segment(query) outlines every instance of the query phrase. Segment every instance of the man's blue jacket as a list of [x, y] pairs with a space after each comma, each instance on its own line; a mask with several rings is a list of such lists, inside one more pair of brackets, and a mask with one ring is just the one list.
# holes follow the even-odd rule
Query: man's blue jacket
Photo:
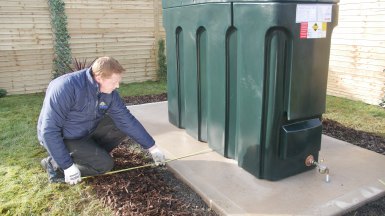
[[115, 124], [120, 130], [140, 144], [145, 150], [151, 147], [156, 143], [153, 139], [147, 132], [141, 124], [128, 110], [116, 90], [109, 94], [100, 93], [98, 85], [92, 76], [91, 67], [77, 72], [66, 74], [55, 79], [48, 86], [42, 108], [39, 118], [37, 128], [38, 138], [40, 142], [48, 151], [51, 156], [63, 170], [70, 167], [73, 163], [72, 159], [64, 143], [63, 139], [78, 139], [86, 137], [94, 131], [100, 121], [106, 113], [111, 117]]

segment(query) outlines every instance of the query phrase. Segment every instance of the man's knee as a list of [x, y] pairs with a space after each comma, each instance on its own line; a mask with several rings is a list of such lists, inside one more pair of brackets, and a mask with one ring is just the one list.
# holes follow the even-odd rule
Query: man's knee
[[102, 167], [102, 172], [104, 173], [108, 172], [112, 170], [114, 166], [114, 162], [113, 158], [110, 157], [108, 160], [105, 160], [104, 165]]
[[105, 157], [99, 156], [100, 157], [96, 157], [91, 161], [85, 161], [78, 158], [76, 160], [75, 158], [75, 162], [81, 172], [82, 176], [93, 176], [103, 174], [112, 170], [114, 166], [114, 162], [112, 157], [106, 155]]
[[114, 166], [114, 161], [112, 157], [106, 157], [102, 159], [101, 159], [96, 163], [96, 167], [93, 168], [99, 173], [97, 174], [103, 174], [112, 170]]

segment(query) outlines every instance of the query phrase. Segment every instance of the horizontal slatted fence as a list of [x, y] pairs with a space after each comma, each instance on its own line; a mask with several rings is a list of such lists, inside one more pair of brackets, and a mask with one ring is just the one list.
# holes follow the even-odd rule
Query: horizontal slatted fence
[[[154, 80], [156, 76], [158, 39], [166, 37], [162, 25], [161, 8], [161, 0], [133, 0], [129, 1], [121, 0], [65, 0], [65, 7], [68, 24], [68, 31], [71, 37], [69, 41], [73, 57], [82, 60], [86, 58], [90, 61], [97, 57], [104, 56], [112, 56], [118, 60], [126, 70], [123, 79], [124, 83], [150, 80]], [[53, 59], [54, 55], [53, 44], [53, 37], [50, 22], [50, 15], [47, 0], [11, 0], [1, 2], [0, 10], [0, 88], [6, 89], [10, 94], [20, 94], [44, 91], [52, 77]]]
[[53, 50], [52, 33], [48, 6], [46, 0], [10, 0], [6, 1], [1, 1], [0, 10], [0, 88], [6, 89], [11, 94], [18, 94], [38, 92], [44, 90], [51, 78]]
[[[113, 56], [127, 69], [122, 82], [130, 82], [150, 80], [156, 77], [158, 39], [166, 37], [162, 24], [161, 0], [66, 0], [66, 12], [68, 19], [68, 30], [71, 37], [70, 42], [73, 57], [84, 60], [84, 58], [91, 60], [100, 56]], [[385, 2], [381, 0], [340, 0], [339, 24], [334, 31], [332, 40], [328, 89], [328, 94], [362, 101], [373, 104], [378, 104], [384, 96], [385, 88]], [[53, 42], [48, 5], [46, 0], [10, 0], [1, 2], [0, 10], [0, 87], [12, 94], [17, 94], [43, 91], [51, 80], [53, 52]]]
[[379, 104], [384, 97], [385, 89], [385, 1], [369, 0], [341, 0], [340, 4], [339, 19], [339, 23], [333, 33], [329, 67], [328, 90], [328, 94], [366, 102], [372, 104]]
[[104, 56], [111, 56], [117, 59], [126, 70], [123, 77], [123, 82], [134, 82], [148, 80], [152, 80], [156, 78], [156, 58], [157, 42], [159, 27], [158, 15], [160, 10], [159, 6], [160, 0], [133, 0], [129, 1], [125, 0], [68, 0], [66, 3], [66, 12], [68, 19], [68, 30], [71, 37], [70, 44], [73, 58], [86, 59], [92, 60], [97, 57]]

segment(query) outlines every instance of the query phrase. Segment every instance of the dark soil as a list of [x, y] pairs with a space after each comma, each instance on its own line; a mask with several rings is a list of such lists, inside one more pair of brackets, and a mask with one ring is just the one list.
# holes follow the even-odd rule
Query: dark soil
[[[105, 206], [113, 207], [116, 215], [194, 215], [211, 216], [218, 215], [206, 205], [199, 196], [181, 181], [174, 177], [174, 175], [164, 167], [148, 167], [115, 174], [96, 177], [88, 179], [88, 183], [92, 185], [98, 196], [103, 202]], [[327, 135], [385, 155], [385, 138], [368, 133], [352, 129], [332, 120], [323, 119], [323, 133]], [[113, 170], [118, 170], [130, 167], [134, 167], [153, 162], [151, 158], [147, 152], [143, 150], [131, 140], [127, 140], [112, 152], [116, 164]], [[344, 215], [345, 216], [374, 215], [372, 216], [385, 215], [385, 197], [383, 197]], [[126, 97], [123, 98], [127, 105], [131, 105], [163, 101], [167, 101], [167, 94]]]
[[[147, 167], [109, 175], [95, 177], [87, 180], [93, 187], [97, 195], [102, 201], [104, 205], [113, 208], [115, 215], [150, 215], [157, 216], [162, 215], [166, 216], [171, 215], [204, 215], [213, 216], [218, 215], [208, 207], [197, 194], [179, 180], [175, 178], [173, 174], [164, 167]], [[152, 163], [151, 156], [133, 141], [126, 140], [111, 153], [115, 160], [115, 165], [114, 170], [125, 169], [129, 167], [135, 167], [147, 164]]]
[[163, 93], [161, 94], [153, 95], [135, 96], [124, 97], [123, 99], [127, 106], [128, 105], [134, 105], [147, 103], [156, 102], [167, 101], [167, 93]]

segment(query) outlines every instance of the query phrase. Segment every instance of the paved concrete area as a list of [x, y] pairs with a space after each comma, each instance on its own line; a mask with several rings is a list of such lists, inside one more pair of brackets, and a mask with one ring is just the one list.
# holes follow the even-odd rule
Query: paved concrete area
[[324, 164], [330, 168], [330, 183], [325, 183], [325, 175], [319, 174], [316, 169], [274, 182], [258, 179], [237, 166], [234, 160], [227, 159], [209, 149], [207, 143], [198, 142], [189, 136], [184, 130], [176, 128], [168, 122], [167, 102], [163, 102], [128, 107], [131, 111], [143, 124], [154, 137], [157, 143], [165, 153], [167, 158], [171, 159], [197, 152], [204, 151], [197, 155], [167, 163], [168, 167], [193, 189], [217, 212], [224, 215], [341, 215], [385, 194], [385, 185], [379, 181], [385, 182], [385, 156], [367, 150], [327, 136], [323, 136], [320, 158], [324, 158]]

